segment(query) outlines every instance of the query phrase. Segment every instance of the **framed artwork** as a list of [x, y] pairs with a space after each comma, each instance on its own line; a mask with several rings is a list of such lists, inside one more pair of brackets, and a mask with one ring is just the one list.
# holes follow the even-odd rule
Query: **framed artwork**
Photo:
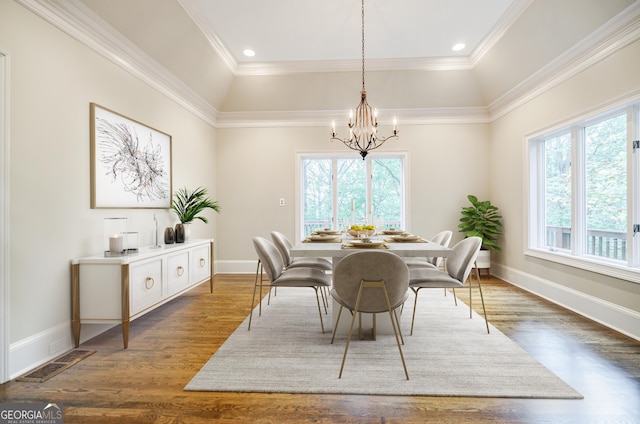
[[90, 105], [91, 133], [91, 208], [170, 208], [172, 193], [171, 156], [171, 136], [92, 102]]

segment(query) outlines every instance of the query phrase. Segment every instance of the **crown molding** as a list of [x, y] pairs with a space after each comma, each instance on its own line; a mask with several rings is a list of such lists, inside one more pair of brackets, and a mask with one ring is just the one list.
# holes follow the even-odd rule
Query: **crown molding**
[[217, 110], [152, 58], [102, 20], [83, 4], [76, 0], [68, 0], [57, 2], [42, 0], [15, 0], [20, 4], [113, 62], [208, 123], [215, 126]]
[[513, 24], [535, 0], [514, 0], [488, 34], [484, 38], [474, 50], [469, 57], [469, 61], [473, 68], [481, 59], [504, 35]]
[[[214, 48], [221, 56], [231, 71], [236, 75], [249, 76], [282, 75], [296, 73], [331, 72], [353, 72], [360, 71], [362, 66], [361, 60], [306, 61], [252, 62], [239, 63], [235, 60], [202, 18], [203, 14], [195, 3], [190, 0], [179, 0]], [[367, 69], [371, 71], [387, 71], [410, 70], [433, 71], [460, 70], [468, 70], [473, 68], [482, 57], [494, 44], [498, 42], [520, 15], [532, 4], [534, 0], [515, 0], [475, 50], [468, 56], [417, 58], [367, 59]]]
[[535, 73], [489, 104], [488, 108], [493, 121], [516, 109], [586, 69], [596, 64], [619, 50], [640, 39], [640, 2], [636, 1], [601, 27]]
[[[239, 63], [234, 74], [245, 76], [284, 75], [298, 73], [333, 72], [360, 72], [362, 68], [362, 60], [302, 61], [258, 62]], [[453, 70], [467, 70], [472, 69], [473, 65], [468, 57], [442, 57], [438, 58], [406, 58], [384, 59], [366, 59], [367, 71], [389, 71], [412, 70], [432, 71]]]
[[[102, 55], [213, 126], [219, 128], [294, 126], [324, 126], [337, 116], [344, 116], [344, 111], [221, 112], [217, 110], [152, 58], [110, 26], [78, 0], [53, 1], [47, 0], [15, 0], [20, 4]], [[387, 116], [397, 115], [403, 125], [485, 123], [492, 122], [526, 103], [640, 38], [640, 1], [636, 1], [621, 13], [556, 59], [485, 107], [409, 109], [387, 110]], [[369, 70], [396, 70], [400, 69], [437, 70], [471, 69], [487, 48], [498, 40], [508, 28], [507, 22], [513, 22], [534, 0], [519, 0], [485, 43], [469, 57], [380, 60], [367, 60]], [[361, 61], [332, 61], [248, 64], [236, 64], [213, 33], [206, 37], [214, 48], [222, 49], [221, 59], [238, 75], [258, 75], [298, 72], [334, 72], [360, 70]], [[178, 0], [189, 16], [198, 15], [191, 0]], [[195, 22], [202, 29], [203, 22]]]
[[224, 45], [217, 35], [213, 32], [206, 20], [201, 10], [193, 0], [178, 0], [178, 2], [202, 33], [215, 52], [234, 75], [237, 72], [238, 64], [234, 57]]
[[[219, 112], [216, 128], [263, 128], [303, 126], [329, 127], [333, 119], [340, 125], [340, 120], [344, 117], [344, 126], [346, 127], [347, 115], [345, 110], [324, 110], [322, 111], [270, 111], [248, 112]], [[486, 107], [468, 107], [461, 108], [387, 109], [379, 109], [379, 116], [384, 117], [398, 116], [398, 126], [407, 125], [489, 123], [491, 118]], [[379, 124], [391, 126], [392, 122], [391, 118], [387, 119], [381, 118]]]

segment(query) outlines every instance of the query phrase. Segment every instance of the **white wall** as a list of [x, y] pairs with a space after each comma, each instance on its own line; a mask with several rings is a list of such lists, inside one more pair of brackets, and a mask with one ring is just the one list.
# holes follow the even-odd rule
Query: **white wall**
[[[217, 133], [218, 184], [218, 197], [225, 209], [219, 218], [217, 272], [254, 272], [256, 256], [251, 240], [255, 236], [269, 237], [270, 230], [278, 230], [292, 238], [295, 233], [295, 154], [313, 151], [336, 151], [360, 157], [340, 143], [330, 141], [329, 128], [263, 128], [219, 129]], [[456, 232], [460, 208], [467, 205], [466, 194], [475, 194], [485, 199], [488, 195], [488, 175], [485, 168], [489, 162], [489, 126], [482, 124], [464, 125], [429, 125], [400, 127], [400, 139], [388, 141], [379, 151], [408, 151], [410, 190], [408, 194], [411, 204], [409, 212], [410, 230], [428, 236], [444, 229], [454, 230], [456, 241], [462, 237]], [[279, 207], [279, 198], [286, 198], [286, 207]]]
[[[90, 203], [89, 103], [95, 102], [172, 135], [173, 139], [173, 188], [207, 186], [212, 198], [216, 199], [215, 130], [133, 76], [12, 1], [0, 1], [0, 48], [10, 59], [10, 309], [10, 376], [71, 348], [70, 319], [70, 262], [73, 258], [96, 254], [102, 251], [103, 217], [128, 216], [128, 231], [140, 231], [141, 244], [150, 244], [153, 236], [153, 214], [157, 213], [163, 226], [174, 224], [174, 216], [167, 210], [91, 210]], [[215, 237], [216, 217], [207, 225], [195, 223], [193, 237]]]
[[[573, 309], [606, 307], [630, 319], [626, 324], [617, 326], [622, 331], [640, 337], [638, 330], [640, 322], [640, 284], [577, 269], [530, 257], [524, 255], [526, 239], [525, 182], [526, 135], [542, 130], [594, 110], [633, 93], [640, 94], [640, 42], [635, 42], [494, 122], [491, 127], [491, 166], [489, 172], [492, 201], [501, 207], [505, 223], [504, 252], [493, 259], [501, 265], [499, 272], [506, 279], [547, 297], [565, 297], [560, 303]], [[578, 303], [568, 299], [572, 296], [582, 298]], [[604, 317], [591, 315], [595, 319], [603, 322]], [[581, 311], [589, 316], [591, 311]]]

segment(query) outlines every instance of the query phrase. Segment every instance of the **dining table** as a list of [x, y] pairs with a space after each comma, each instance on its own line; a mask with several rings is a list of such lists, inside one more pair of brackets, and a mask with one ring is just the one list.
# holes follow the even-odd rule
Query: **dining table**
[[[290, 253], [292, 257], [320, 257], [331, 258], [333, 269], [342, 258], [353, 252], [371, 250], [384, 250], [395, 254], [401, 257], [447, 257], [451, 255], [452, 249], [430, 241], [420, 236], [412, 237], [406, 234], [402, 236], [389, 234], [381, 234], [370, 237], [371, 243], [364, 242], [356, 237], [352, 237], [346, 233], [322, 236], [312, 235], [297, 243], [291, 248]], [[376, 334], [393, 334], [391, 323], [388, 316], [379, 316], [376, 320]], [[361, 327], [365, 330], [373, 327], [373, 319], [372, 314], [361, 314]], [[337, 333], [348, 333], [350, 319], [341, 319]], [[332, 305], [333, 325], [336, 323], [339, 304], [334, 300]]]

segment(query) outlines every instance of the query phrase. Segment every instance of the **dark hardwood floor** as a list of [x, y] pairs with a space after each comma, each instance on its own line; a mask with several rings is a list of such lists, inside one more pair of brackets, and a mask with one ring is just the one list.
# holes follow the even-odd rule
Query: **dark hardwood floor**
[[[64, 423], [195, 423], [216, 422], [239, 423], [622, 423], [640, 423], [640, 343], [492, 277], [482, 277], [490, 322], [518, 343], [533, 356], [584, 395], [582, 400], [507, 399], [485, 398], [416, 397], [184, 392], [183, 388], [248, 314], [253, 281], [253, 275], [217, 275], [213, 294], [209, 293], [209, 285], [205, 284], [131, 323], [129, 349], [122, 349], [121, 328], [117, 327], [81, 345], [80, 349], [96, 349], [95, 354], [44, 383], [9, 382], [0, 386], [0, 402], [56, 402], [64, 404]], [[457, 290], [459, 298], [466, 301], [468, 291]]]

